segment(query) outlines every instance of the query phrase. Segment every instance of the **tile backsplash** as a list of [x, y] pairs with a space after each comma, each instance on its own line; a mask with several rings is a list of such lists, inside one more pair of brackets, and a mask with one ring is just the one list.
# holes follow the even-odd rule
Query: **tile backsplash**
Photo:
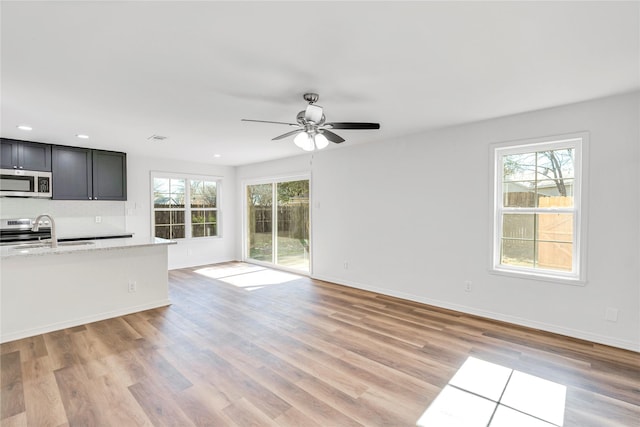
[[[55, 221], [58, 237], [68, 237], [122, 233], [126, 230], [125, 202], [121, 201], [68, 201], [30, 198], [13, 198], [1, 197], [0, 202], [0, 219], [21, 218], [34, 218], [38, 215], [44, 213], [52, 215]], [[98, 216], [100, 222], [95, 221]]]

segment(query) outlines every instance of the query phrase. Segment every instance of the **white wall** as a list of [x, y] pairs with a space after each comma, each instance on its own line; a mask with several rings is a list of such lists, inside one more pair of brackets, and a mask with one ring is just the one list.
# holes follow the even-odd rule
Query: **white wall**
[[222, 166], [132, 155], [127, 155], [127, 163], [128, 199], [125, 204], [126, 212], [126, 227], [128, 231], [140, 236], [151, 236], [151, 196], [150, 175], [151, 171], [172, 172], [188, 174], [205, 175], [220, 177], [222, 181], [219, 190], [219, 205], [220, 237], [177, 240], [178, 244], [169, 247], [169, 268], [173, 269], [234, 260], [236, 252], [236, 244], [239, 239], [237, 233], [235, 167]]
[[[237, 168], [238, 189], [245, 179], [299, 172], [305, 167], [312, 172], [313, 233], [312, 248], [313, 277], [471, 313], [630, 349], [640, 350], [640, 215], [639, 92], [434, 131], [392, 141], [359, 145], [316, 153], [311, 167], [308, 156]], [[587, 284], [580, 286], [494, 275], [489, 272], [491, 243], [490, 143], [572, 133], [586, 130], [590, 135], [590, 160], [585, 167], [588, 177], [587, 189], [589, 204], [586, 210], [588, 225]], [[618, 322], [604, 321], [607, 307], [619, 309]], [[464, 292], [464, 280], [472, 280], [472, 292]]]

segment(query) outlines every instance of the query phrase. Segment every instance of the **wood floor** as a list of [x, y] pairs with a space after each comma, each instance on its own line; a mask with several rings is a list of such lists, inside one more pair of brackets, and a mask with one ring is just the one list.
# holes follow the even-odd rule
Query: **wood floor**
[[564, 426], [639, 426], [640, 414], [640, 354], [489, 320], [305, 278], [289, 281], [267, 275], [269, 281], [282, 283], [261, 287], [251, 285], [246, 263], [226, 263], [206, 269], [183, 269], [170, 272], [171, 306], [50, 333], [1, 345], [1, 402], [0, 423], [2, 427], [17, 426], [277, 426], [415, 426], [417, 420], [469, 356], [512, 368], [567, 386]]

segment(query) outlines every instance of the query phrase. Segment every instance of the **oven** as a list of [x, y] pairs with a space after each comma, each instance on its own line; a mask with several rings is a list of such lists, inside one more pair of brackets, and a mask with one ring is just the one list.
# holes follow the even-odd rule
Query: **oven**
[[32, 241], [42, 240], [51, 238], [51, 225], [48, 219], [39, 220], [39, 228], [37, 232], [31, 231], [35, 220], [27, 218], [21, 218], [19, 219], [6, 219], [0, 220], [0, 245], [8, 245], [24, 243]]

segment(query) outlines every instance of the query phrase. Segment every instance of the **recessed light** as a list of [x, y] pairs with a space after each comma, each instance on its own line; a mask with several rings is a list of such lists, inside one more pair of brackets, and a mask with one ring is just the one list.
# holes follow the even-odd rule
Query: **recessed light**
[[89, 137], [88, 135], [84, 134], [77, 134], [76, 137], [82, 139], [88, 139]]
[[21, 130], [27, 131], [31, 131], [33, 128], [27, 125], [18, 125], [17, 128]]
[[214, 154], [215, 159], [216, 158], [220, 158], [221, 156], [221, 154]]

